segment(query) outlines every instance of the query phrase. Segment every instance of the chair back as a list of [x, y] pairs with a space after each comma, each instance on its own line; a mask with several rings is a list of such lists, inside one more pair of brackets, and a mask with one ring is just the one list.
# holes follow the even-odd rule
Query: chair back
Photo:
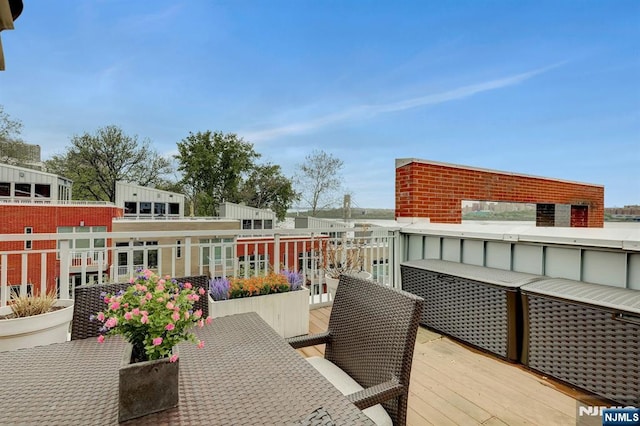
[[[103, 293], [114, 294], [121, 290], [124, 290], [131, 284], [127, 283], [112, 283], [99, 285], [94, 284], [82, 285], [75, 288], [75, 299], [71, 333], [71, 340], [81, 339], [99, 336], [101, 324], [98, 320], [91, 321], [90, 317], [105, 308], [105, 304], [101, 295]], [[192, 283], [195, 287], [203, 287], [207, 293], [194, 303], [194, 309], [202, 309], [203, 317], [207, 317], [209, 312], [208, 305], [208, 301], [209, 281], [207, 276], [203, 276], [180, 277], [175, 280], [182, 283], [188, 282]]]
[[396, 425], [406, 424], [407, 399], [412, 361], [417, 331], [423, 304], [423, 299], [412, 294], [376, 283], [372, 281], [352, 276], [341, 275], [330, 316], [328, 328], [330, 337], [325, 349], [325, 358], [334, 363], [365, 388], [376, 385], [396, 377], [406, 390], [400, 397], [387, 401], [382, 404]]

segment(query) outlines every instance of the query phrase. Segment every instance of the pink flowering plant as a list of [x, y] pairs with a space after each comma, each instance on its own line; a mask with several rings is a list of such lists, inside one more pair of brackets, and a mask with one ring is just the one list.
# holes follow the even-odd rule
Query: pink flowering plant
[[211, 317], [203, 318], [202, 310], [198, 309], [194, 310], [194, 304], [201, 297], [207, 297], [204, 288], [194, 288], [191, 283], [179, 283], [168, 276], [162, 278], [148, 270], [142, 270], [137, 277], [130, 279], [130, 285], [126, 290], [122, 290], [115, 294], [101, 294], [107, 307], [95, 315], [95, 319], [103, 324], [98, 341], [102, 343], [107, 335], [121, 335], [133, 345], [132, 362], [152, 360], [169, 357], [171, 362], [176, 362], [178, 354], [172, 354], [172, 347], [183, 341], [190, 341], [197, 344], [198, 348], [202, 348], [205, 344], [191, 332], [193, 326], [202, 327], [212, 321]]

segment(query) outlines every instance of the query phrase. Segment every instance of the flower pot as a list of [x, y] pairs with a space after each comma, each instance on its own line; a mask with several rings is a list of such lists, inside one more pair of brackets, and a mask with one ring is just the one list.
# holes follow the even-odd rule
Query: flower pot
[[241, 313], [252, 312], [258, 313], [264, 321], [268, 323], [279, 335], [285, 338], [308, 334], [309, 330], [309, 288], [303, 287], [299, 290], [287, 292], [218, 301], [209, 298], [209, 315], [214, 318]]
[[[325, 283], [326, 281], [328, 291], [331, 296], [331, 300], [333, 300], [335, 296], [335, 293], [337, 289], [339, 281], [339, 278], [333, 278], [325, 274]], [[366, 271], [361, 271], [359, 272], [346, 274], [348, 275], [357, 276], [355, 277], [366, 279], [372, 279], [372, 274]]]
[[[146, 415], [178, 406], [179, 396], [179, 358], [176, 362], [170, 363], [168, 358], [143, 362], [131, 363], [132, 345], [128, 344], [123, 356], [119, 373], [119, 407], [118, 418], [120, 422], [140, 417]], [[177, 348], [173, 347], [173, 353], [177, 355]]]
[[[28, 317], [0, 320], [0, 351], [7, 351], [68, 341], [69, 325], [73, 317], [73, 307], [74, 301], [70, 299], [58, 299], [54, 305], [63, 308], [54, 311], [39, 315]], [[0, 308], [0, 315], [7, 315], [11, 313], [11, 308], [8, 306]]]
[[327, 275], [325, 275], [325, 281], [327, 286], [327, 290], [331, 297], [331, 300], [333, 300], [335, 296], [335, 292], [336, 292], [339, 281], [339, 278], [333, 278]]

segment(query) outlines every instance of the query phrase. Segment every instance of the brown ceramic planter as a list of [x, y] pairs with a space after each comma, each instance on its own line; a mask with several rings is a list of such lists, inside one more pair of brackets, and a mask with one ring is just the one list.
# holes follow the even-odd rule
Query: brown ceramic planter
[[[173, 363], [169, 362], [169, 357], [158, 360], [131, 363], [132, 345], [127, 345], [119, 372], [119, 407], [118, 420], [121, 422], [178, 406], [179, 396], [179, 359]], [[177, 350], [174, 346], [173, 353], [177, 355]]]

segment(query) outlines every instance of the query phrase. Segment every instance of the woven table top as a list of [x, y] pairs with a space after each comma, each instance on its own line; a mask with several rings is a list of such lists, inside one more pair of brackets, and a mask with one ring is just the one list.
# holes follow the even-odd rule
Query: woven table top
[[[180, 401], [178, 407], [130, 421], [122, 424], [160, 425], [169, 424], [217, 425], [290, 425], [303, 421], [320, 408], [335, 424], [372, 425], [371, 421], [293, 349], [254, 312], [215, 319], [212, 324], [195, 331], [205, 343], [203, 350], [190, 343], [179, 344], [180, 362]], [[118, 369], [125, 343], [118, 337], [113, 337], [100, 344], [93, 338], [9, 352], [0, 352], [0, 372], [4, 382], [0, 392], [2, 402], [0, 424], [95, 425], [118, 424]]]

